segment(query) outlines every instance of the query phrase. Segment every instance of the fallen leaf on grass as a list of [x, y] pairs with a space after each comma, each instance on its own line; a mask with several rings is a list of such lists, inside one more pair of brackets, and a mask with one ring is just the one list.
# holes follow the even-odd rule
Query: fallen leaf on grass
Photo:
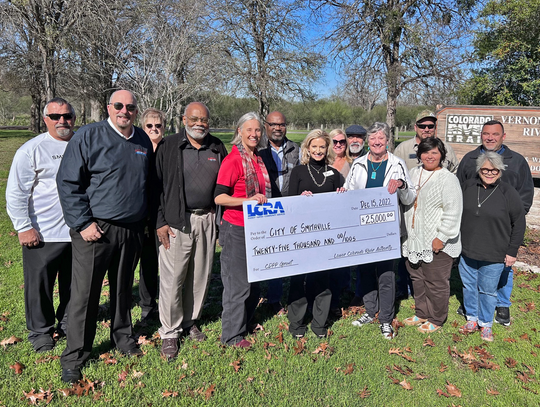
[[[294, 351], [294, 355], [297, 355], [301, 353], [305, 350], [305, 342], [301, 341], [303, 340], [298, 340], [296, 344], [297, 345], [293, 345]], [[306, 338], [301, 338], [304, 339]]]
[[400, 348], [391, 348], [390, 347], [389, 352], [390, 355], [395, 354], [401, 355], [402, 352], [401, 352]]
[[516, 375], [517, 379], [525, 383], [526, 383], [534, 380], [526, 373], [518, 371]]
[[139, 378], [143, 376], [145, 372], [139, 371], [134, 370], [132, 374], [132, 377], [135, 378]]
[[126, 379], [129, 373], [130, 367], [129, 365], [126, 365], [125, 369], [118, 375], [118, 381], [119, 383], [123, 383]]
[[9, 236], [13, 236], [17, 235], [17, 233], [13, 231], [10, 231], [9, 234]]
[[455, 334], [452, 334], [452, 341], [456, 343], [462, 341], [462, 338], [459, 336]]
[[145, 386], [145, 384], [140, 381], [135, 385], [134, 384], [134, 388], [144, 388]]
[[3, 345], [4, 351], [8, 345], [12, 345], [22, 341], [22, 339], [20, 338], [18, 338], [12, 335], [11, 337], [4, 339], [1, 342], [0, 340], [0, 344], [2, 347]]
[[74, 393], [72, 391], [72, 389], [71, 388], [68, 388], [64, 389], [57, 389], [58, 392], [65, 397], [67, 397]]
[[510, 343], [515, 343], [516, 341], [515, 339], [508, 337], [509, 338], [504, 338], [503, 341]]
[[530, 366], [523, 363], [521, 364], [528, 369], [530, 374], [535, 375], [535, 371], [534, 368], [533, 368]]
[[439, 372], [443, 373], [444, 372], [449, 368], [447, 367], [449, 366], [445, 365], [444, 364], [442, 361], [439, 369]]
[[265, 354], [266, 352], [265, 359], [267, 360], [271, 360], [272, 356], [269, 351], [265, 349]]
[[205, 392], [205, 399], [208, 400], [211, 398], [215, 391], [215, 384], [212, 384]]
[[257, 324], [253, 331], [255, 332], [258, 331], [264, 331], [265, 329], [261, 324]]
[[283, 343], [283, 333], [281, 330], [278, 335], [276, 335], [275, 339], [277, 339], [280, 344]]
[[44, 401], [48, 405], [51, 401], [54, 395], [49, 387], [49, 390], [45, 391], [41, 388], [40, 389], [40, 390], [37, 394], [34, 389], [31, 389], [31, 391], [27, 393], [23, 391], [24, 397], [21, 398], [21, 400], [27, 399], [30, 405], [37, 405], [42, 401]]
[[412, 353], [412, 349], [408, 346], [409, 347], [406, 347], [403, 349], [405, 352]]
[[423, 380], [428, 378], [428, 376], [424, 374], [418, 373], [417, 373], [414, 379], [415, 380]]
[[180, 383], [186, 376], [186, 374], [184, 374], [180, 376], [178, 380]]
[[348, 367], [343, 370], [343, 371], [345, 375], [347, 375], [351, 374], [354, 370], [354, 365], [356, 364], [352, 363], [352, 364], [348, 364], [347, 366]]
[[237, 360], [233, 362], [228, 366], [232, 366], [236, 373], [240, 370], [241, 361], [239, 360]]
[[399, 383], [405, 390], [412, 390], [413, 388], [411, 384], [404, 379], [403, 381]]
[[538, 394], [538, 392], [534, 390], [529, 388], [526, 386], [522, 386], [522, 388], [526, 390], [535, 394]]
[[492, 388], [488, 389], [487, 390], [487, 394], [495, 396], [495, 395], [499, 395], [500, 393], [496, 390]]
[[405, 370], [398, 365], [393, 364], [393, 369], [400, 373], [404, 375], [411, 375], [412, 372], [413, 371], [408, 368]]
[[454, 385], [447, 381], [447, 383], [445, 386], [449, 394], [454, 397], [462, 397], [462, 394], [460, 390]]
[[416, 363], [414, 362], [416, 362], [413, 358], [408, 355], [404, 354], [401, 354], [400, 356], [410, 362]]
[[525, 340], [530, 340], [528, 334], [526, 333], [522, 335], [521, 334], [520, 339]]
[[362, 391], [363, 392], [357, 393], [360, 398], [366, 398], [370, 396], [371, 395], [369, 390], [368, 389], [366, 385]]
[[423, 346], [427, 346], [434, 347], [436, 346], [432, 339], [429, 337], [425, 339], [423, 343]]
[[448, 398], [451, 397], [450, 395], [446, 393], [442, 390], [441, 389], [437, 389], [437, 393], [439, 396], [443, 396]]
[[456, 328], [459, 324], [457, 320], [454, 320], [451, 325], [452, 325], [452, 327]]
[[395, 378], [391, 375], [389, 375], [388, 378], [391, 379], [394, 384], [399, 384], [400, 382], [399, 380]]
[[154, 345], [153, 341], [151, 339], [147, 339], [147, 337], [143, 335], [144, 336], [139, 336], [137, 344], [138, 343], [140, 345]]
[[47, 363], [54, 360], [60, 359], [60, 357], [56, 355], [48, 355], [37, 359], [34, 364], [38, 364]]
[[166, 390], [163, 392], [162, 393], [162, 398], [172, 397], [176, 397], [178, 396], [178, 392], [175, 391], [173, 392]]
[[25, 367], [24, 365], [19, 362], [17, 362], [14, 364], [9, 366], [9, 368], [14, 370], [15, 374], [21, 374]]

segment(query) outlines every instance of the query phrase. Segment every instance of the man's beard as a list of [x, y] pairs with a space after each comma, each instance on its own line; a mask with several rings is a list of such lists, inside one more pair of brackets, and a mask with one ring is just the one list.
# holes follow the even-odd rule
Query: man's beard
[[190, 126], [186, 124], [185, 128], [188, 135], [194, 139], [197, 140], [201, 140], [205, 138], [208, 133], [209, 129], [199, 126], [194, 126], [190, 127]]
[[273, 142], [282, 142], [285, 135], [282, 131], [280, 134], [274, 134], [272, 131], [269, 135], [269, 139]]
[[363, 147], [363, 145], [355, 142], [356, 143], [351, 143], [349, 146], [350, 153], [355, 154], [356, 154], [360, 153]]
[[59, 137], [64, 138], [64, 139], [70, 137], [72, 134], [72, 130], [71, 128], [59, 127], [61, 128], [56, 128], [56, 131]]

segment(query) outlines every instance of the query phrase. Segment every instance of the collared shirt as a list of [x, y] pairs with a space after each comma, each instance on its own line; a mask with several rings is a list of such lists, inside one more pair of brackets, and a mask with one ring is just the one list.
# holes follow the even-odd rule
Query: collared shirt
[[184, 188], [186, 203], [186, 209], [190, 210], [197, 209], [209, 209], [214, 207], [214, 192], [220, 165], [220, 161], [219, 154], [208, 147], [208, 137], [205, 137], [201, 146], [199, 149], [194, 148], [186, 137], [185, 142], [185, 147], [181, 149], [183, 166], [184, 182]]
[[108, 124], [112, 127], [114, 131], [118, 134], [124, 139], [128, 140], [133, 137], [135, 130], [134, 126], [133, 125], [131, 126], [132, 130], [132, 131], [129, 137], [126, 138], [114, 125], [110, 117], [107, 120]]
[[281, 144], [280, 148], [277, 149], [270, 143], [271, 150], [273, 159], [276, 164], [276, 165], [278, 172], [278, 177], [279, 189], [282, 190], [283, 186], [283, 169], [282, 164], [284, 156], [284, 152], [286, 147], [286, 141], [285, 141]]

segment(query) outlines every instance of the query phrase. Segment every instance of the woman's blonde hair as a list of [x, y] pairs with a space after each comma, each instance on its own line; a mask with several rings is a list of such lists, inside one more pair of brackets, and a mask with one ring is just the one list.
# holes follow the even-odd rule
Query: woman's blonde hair
[[330, 164], [334, 161], [335, 157], [335, 153], [331, 147], [332, 140], [329, 135], [324, 130], [317, 129], [310, 132], [303, 141], [301, 145], [301, 164], [306, 165], [309, 163], [310, 155], [309, 151], [309, 147], [312, 141], [316, 139], [321, 138], [326, 142], [327, 152], [325, 158], [325, 163]]
[[350, 164], [354, 161], [353, 160], [349, 153], [349, 144], [348, 139], [346, 134], [343, 130], [338, 128], [333, 130], [329, 133], [330, 138], [333, 140], [334, 137], [339, 134], [343, 135], [345, 138], [346, 143], [345, 154], [346, 161]]

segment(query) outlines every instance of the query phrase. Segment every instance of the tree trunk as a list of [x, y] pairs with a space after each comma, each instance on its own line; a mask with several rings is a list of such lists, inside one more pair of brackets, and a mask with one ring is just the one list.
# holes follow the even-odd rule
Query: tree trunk
[[32, 102], [30, 109], [30, 113], [31, 117], [30, 122], [30, 131], [31, 131], [37, 134], [41, 133], [41, 94], [31, 94]]

